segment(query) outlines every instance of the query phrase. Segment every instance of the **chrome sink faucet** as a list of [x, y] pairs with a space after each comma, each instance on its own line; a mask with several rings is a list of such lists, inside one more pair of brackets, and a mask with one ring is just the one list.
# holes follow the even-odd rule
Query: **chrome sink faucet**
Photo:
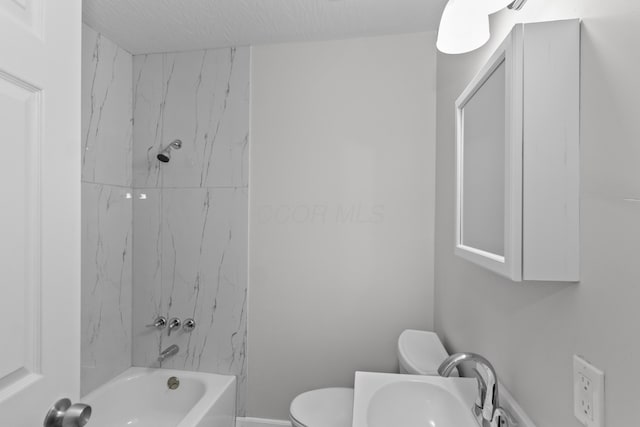
[[503, 408], [499, 407], [498, 396], [498, 387], [497, 376], [495, 370], [489, 361], [482, 356], [474, 353], [457, 353], [450, 356], [442, 363], [438, 369], [438, 374], [444, 377], [448, 377], [457, 366], [464, 362], [468, 362], [473, 363], [473, 370], [478, 382], [478, 396], [472, 409], [480, 426], [485, 427], [514, 427], [515, 423], [509, 413]]

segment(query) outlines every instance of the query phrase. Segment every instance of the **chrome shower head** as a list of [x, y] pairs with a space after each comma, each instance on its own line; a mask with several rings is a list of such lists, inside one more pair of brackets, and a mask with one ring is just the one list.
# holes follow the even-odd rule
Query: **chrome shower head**
[[182, 145], [182, 141], [180, 140], [174, 140], [157, 155], [157, 159], [162, 162], [167, 163], [170, 161], [171, 155], [171, 150], [174, 149], [180, 149]]
[[170, 161], [170, 153], [167, 151], [166, 153], [162, 152], [157, 155], [157, 159], [162, 162], [167, 163]]

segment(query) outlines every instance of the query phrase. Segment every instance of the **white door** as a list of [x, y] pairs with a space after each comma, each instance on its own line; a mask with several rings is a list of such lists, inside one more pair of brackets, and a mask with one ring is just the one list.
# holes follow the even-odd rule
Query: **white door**
[[48, 408], [61, 397], [69, 397], [74, 401], [79, 397], [80, 351], [80, 160], [81, 0], [0, 0], [0, 425], [4, 427], [41, 427]]

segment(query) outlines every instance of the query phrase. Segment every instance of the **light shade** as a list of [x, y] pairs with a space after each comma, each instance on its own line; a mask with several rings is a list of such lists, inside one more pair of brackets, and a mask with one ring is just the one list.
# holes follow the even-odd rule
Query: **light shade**
[[440, 23], [436, 45], [439, 51], [450, 54], [459, 54], [469, 52], [482, 46], [489, 40], [490, 36], [489, 17], [484, 3], [477, 0], [449, 0], [445, 7]]

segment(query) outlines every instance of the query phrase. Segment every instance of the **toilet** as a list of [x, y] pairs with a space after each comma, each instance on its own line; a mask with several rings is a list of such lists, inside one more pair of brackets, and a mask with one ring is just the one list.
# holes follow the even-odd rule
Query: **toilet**
[[308, 391], [297, 396], [291, 403], [289, 417], [293, 427], [352, 427], [354, 388], [335, 388], [325, 388]]
[[[440, 365], [449, 355], [443, 345], [436, 333], [428, 331], [410, 330], [405, 330], [401, 334], [398, 340], [398, 347], [397, 351], [399, 362], [399, 369], [401, 374], [407, 374], [437, 376], [438, 374], [437, 370]], [[454, 369], [450, 376], [458, 376], [457, 369]]]
[[[294, 398], [291, 404], [289, 417], [293, 427], [352, 427], [354, 389], [350, 388], [335, 387], [312, 390], [301, 394]], [[422, 375], [437, 375], [437, 369], [448, 355], [438, 336], [433, 331], [405, 330], [401, 334], [398, 340], [397, 352], [399, 361], [400, 373]], [[452, 374], [457, 375], [457, 371]]]

